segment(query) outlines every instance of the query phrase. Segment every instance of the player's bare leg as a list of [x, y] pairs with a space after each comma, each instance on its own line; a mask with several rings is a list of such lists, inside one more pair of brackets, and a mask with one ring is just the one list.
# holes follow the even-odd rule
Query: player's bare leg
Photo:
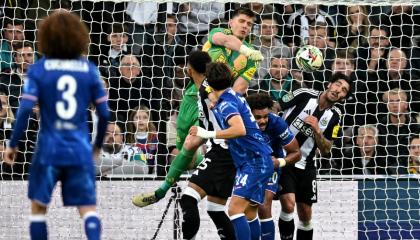
[[259, 205], [255, 203], [250, 203], [246, 210], [245, 209], [245, 214], [249, 225], [250, 231], [251, 240], [260, 240], [261, 234], [261, 227], [260, 222], [258, 216], [258, 210], [260, 205]]
[[37, 239], [44, 240], [48, 239], [48, 234], [46, 221], [46, 217], [45, 215], [47, 211], [47, 207], [44, 205], [35, 201], [31, 201], [31, 215], [29, 219], [30, 221], [30, 233], [31, 239]]
[[[179, 157], [184, 156], [187, 158], [192, 159], [194, 154], [197, 150], [203, 143], [203, 139], [197, 136], [188, 135], [186, 138], [182, 148], [179, 154]], [[157, 202], [164, 197], [164, 193], [161, 194], [158, 190], [150, 192], [143, 193], [136, 195], [132, 198], [132, 203], [136, 206], [140, 207], [144, 207]], [[178, 165], [173, 164], [172, 162], [170, 171], [176, 172], [178, 176], [187, 168], [191, 161], [187, 161], [181, 158]], [[169, 177], [169, 172], [164, 182], [168, 185], [168, 188], [174, 184], [178, 179], [174, 179]]]
[[289, 239], [293, 239], [295, 227], [294, 222], [294, 216], [293, 218], [295, 203], [295, 194], [293, 193], [287, 193], [280, 196], [280, 200], [282, 208], [280, 215], [278, 224], [279, 226], [280, 238], [283, 240]]

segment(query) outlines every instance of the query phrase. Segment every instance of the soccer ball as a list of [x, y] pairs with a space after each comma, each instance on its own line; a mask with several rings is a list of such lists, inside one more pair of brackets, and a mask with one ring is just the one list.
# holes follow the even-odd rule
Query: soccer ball
[[296, 54], [296, 56], [295, 60], [297, 65], [302, 71], [309, 72], [315, 71], [319, 69], [322, 65], [324, 60], [323, 55], [320, 49], [314, 46], [308, 45], [301, 47]]

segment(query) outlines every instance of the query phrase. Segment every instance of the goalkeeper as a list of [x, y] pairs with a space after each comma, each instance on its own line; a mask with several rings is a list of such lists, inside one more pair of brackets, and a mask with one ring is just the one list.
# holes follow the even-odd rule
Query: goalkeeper
[[[210, 56], [212, 61], [222, 62], [227, 63], [230, 67], [235, 80], [232, 88], [237, 92], [243, 94], [247, 91], [250, 82], [255, 74], [258, 63], [264, 59], [260, 51], [253, 50], [251, 46], [246, 40], [249, 36], [255, 16], [253, 12], [246, 8], [239, 8], [234, 12], [230, 21], [230, 29], [216, 28], [212, 30], [209, 34], [208, 42], [203, 46], [203, 51], [207, 51]], [[197, 121], [192, 121], [188, 124], [182, 120], [184, 116], [192, 116], [193, 110], [193, 106], [198, 109], [196, 100], [188, 104], [191, 109], [186, 109], [186, 113], [182, 112], [183, 104], [187, 105], [186, 101], [186, 96], [184, 96], [178, 117], [177, 124], [177, 149], [183, 143], [181, 150], [173, 161], [165, 180], [158, 189], [152, 192], [139, 194], [133, 197], [132, 201], [135, 206], [144, 207], [154, 203], [162, 199], [173, 184], [178, 181], [179, 177], [187, 168], [191, 162], [195, 152], [201, 143], [201, 139], [193, 138], [188, 138], [185, 140], [187, 136], [189, 127], [197, 125]], [[193, 67], [199, 65], [194, 61], [189, 57], [188, 72], [195, 82], [191, 73], [198, 70]], [[195, 84], [194, 89], [196, 92], [200, 85]], [[180, 123], [185, 126], [180, 132]], [[195, 163], [200, 163], [201, 159], [197, 159]], [[187, 90], [186, 93], [193, 94]], [[203, 80], [205, 71], [202, 74]], [[210, 100], [212, 95], [209, 94]]]

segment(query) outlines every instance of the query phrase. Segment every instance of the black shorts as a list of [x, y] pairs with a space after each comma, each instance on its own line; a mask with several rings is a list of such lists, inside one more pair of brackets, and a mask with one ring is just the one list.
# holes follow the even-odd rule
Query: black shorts
[[226, 199], [231, 196], [236, 173], [236, 170], [233, 164], [233, 161], [231, 157], [230, 151], [221, 147], [217, 145], [213, 144], [212, 149], [205, 154], [204, 159], [197, 167], [197, 168], [192, 175], [189, 181], [197, 185], [205, 191], [207, 195], [214, 196]]
[[280, 195], [288, 193], [295, 193], [296, 202], [301, 203], [306, 203], [310, 205], [317, 202], [317, 190], [316, 173], [316, 169], [307, 169], [303, 170], [293, 166], [289, 166], [282, 169], [282, 172], [280, 178], [280, 189], [279, 193]]

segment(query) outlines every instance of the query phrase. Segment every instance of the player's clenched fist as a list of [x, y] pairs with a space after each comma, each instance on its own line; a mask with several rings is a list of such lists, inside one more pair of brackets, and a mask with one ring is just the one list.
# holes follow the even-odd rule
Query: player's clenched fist
[[315, 132], [319, 133], [321, 131], [318, 124], [318, 119], [315, 117], [311, 115], [305, 118], [304, 122], [310, 125]]
[[14, 164], [15, 156], [16, 158], [17, 148], [13, 148], [7, 147], [5, 152], [4, 155], [4, 162], [6, 162], [8, 164], [12, 165]]
[[247, 57], [247, 58], [257, 62], [264, 60], [264, 58], [261, 52], [257, 50], [252, 49], [243, 44], [244, 45], [241, 45], [239, 52]]

